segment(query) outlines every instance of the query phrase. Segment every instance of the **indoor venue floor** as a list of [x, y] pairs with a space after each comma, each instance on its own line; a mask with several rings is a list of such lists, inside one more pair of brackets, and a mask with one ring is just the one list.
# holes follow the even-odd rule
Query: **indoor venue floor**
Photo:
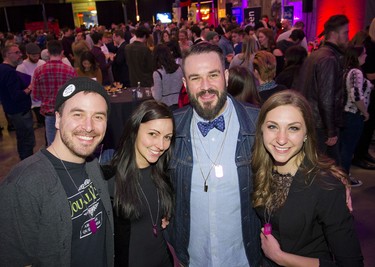
[[[375, 266], [375, 229], [374, 225], [375, 217], [375, 170], [365, 170], [352, 166], [352, 175], [363, 182], [362, 186], [352, 189], [352, 196], [354, 209], [353, 214], [355, 219], [357, 231], [360, 239], [362, 250], [365, 260], [365, 266]], [[1, 106], [0, 111], [0, 126], [5, 127], [0, 138], [0, 182], [10, 170], [19, 160], [16, 148], [16, 139], [14, 131], [10, 132], [7, 131], [7, 124]], [[45, 146], [44, 128], [35, 128], [36, 144], [34, 151], [37, 151]], [[370, 153], [374, 156], [375, 154], [375, 143], [373, 143]]]

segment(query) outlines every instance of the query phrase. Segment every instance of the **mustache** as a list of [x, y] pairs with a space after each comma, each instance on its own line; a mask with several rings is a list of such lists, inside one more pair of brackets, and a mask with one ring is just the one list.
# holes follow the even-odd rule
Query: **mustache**
[[218, 91], [217, 91], [213, 89], [205, 89], [207, 90], [203, 90], [196, 94], [197, 98], [198, 97], [202, 96], [207, 93], [211, 94], [215, 94], [215, 95], [219, 96], [219, 95]]

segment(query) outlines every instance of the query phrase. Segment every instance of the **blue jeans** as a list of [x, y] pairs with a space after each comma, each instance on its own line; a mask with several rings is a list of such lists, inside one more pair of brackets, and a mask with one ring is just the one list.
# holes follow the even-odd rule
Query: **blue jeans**
[[55, 137], [56, 131], [55, 124], [55, 120], [56, 122], [55, 116], [45, 116], [45, 129], [46, 133], [47, 145], [50, 146], [53, 141]]
[[341, 165], [346, 172], [349, 173], [352, 159], [354, 153], [358, 142], [361, 136], [363, 130], [364, 122], [363, 118], [360, 114], [356, 114], [348, 112], [344, 112], [344, 122], [346, 124], [342, 128], [340, 132], [340, 145]]
[[22, 160], [32, 155], [33, 153], [33, 149], [35, 145], [35, 138], [33, 126], [33, 118], [31, 110], [28, 111], [14, 114], [8, 114], [9, 119], [15, 128], [16, 133], [17, 145], [17, 149], [20, 159]]

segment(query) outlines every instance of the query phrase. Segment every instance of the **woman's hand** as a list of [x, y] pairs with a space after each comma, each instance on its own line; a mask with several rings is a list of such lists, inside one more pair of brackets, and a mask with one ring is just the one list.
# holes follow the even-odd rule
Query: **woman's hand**
[[264, 253], [266, 257], [272, 260], [277, 263], [279, 262], [280, 257], [283, 252], [280, 248], [280, 246], [278, 242], [274, 237], [272, 234], [266, 235], [263, 233], [264, 227], [263, 229], [262, 227], [260, 236], [261, 238], [261, 246]]
[[310, 258], [297, 255], [293, 254], [287, 253], [281, 250], [279, 243], [272, 234], [266, 235], [263, 232], [263, 227], [260, 235], [261, 239], [261, 246], [264, 253], [266, 257], [270, 259], [279, 265], [283, 266], [294, 267], [298, 267], [302, 266], [307, 267], [319, 267], [319, 258]]

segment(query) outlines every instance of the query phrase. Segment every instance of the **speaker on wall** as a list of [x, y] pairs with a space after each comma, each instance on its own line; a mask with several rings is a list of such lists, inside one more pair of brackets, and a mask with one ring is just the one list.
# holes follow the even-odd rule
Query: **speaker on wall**
[[312, 12], [313, 10], [313, 0], [304, 0], [302, 1], [303, 7], [302, 5], [303, 9], [304, 14], [305, 13]]

